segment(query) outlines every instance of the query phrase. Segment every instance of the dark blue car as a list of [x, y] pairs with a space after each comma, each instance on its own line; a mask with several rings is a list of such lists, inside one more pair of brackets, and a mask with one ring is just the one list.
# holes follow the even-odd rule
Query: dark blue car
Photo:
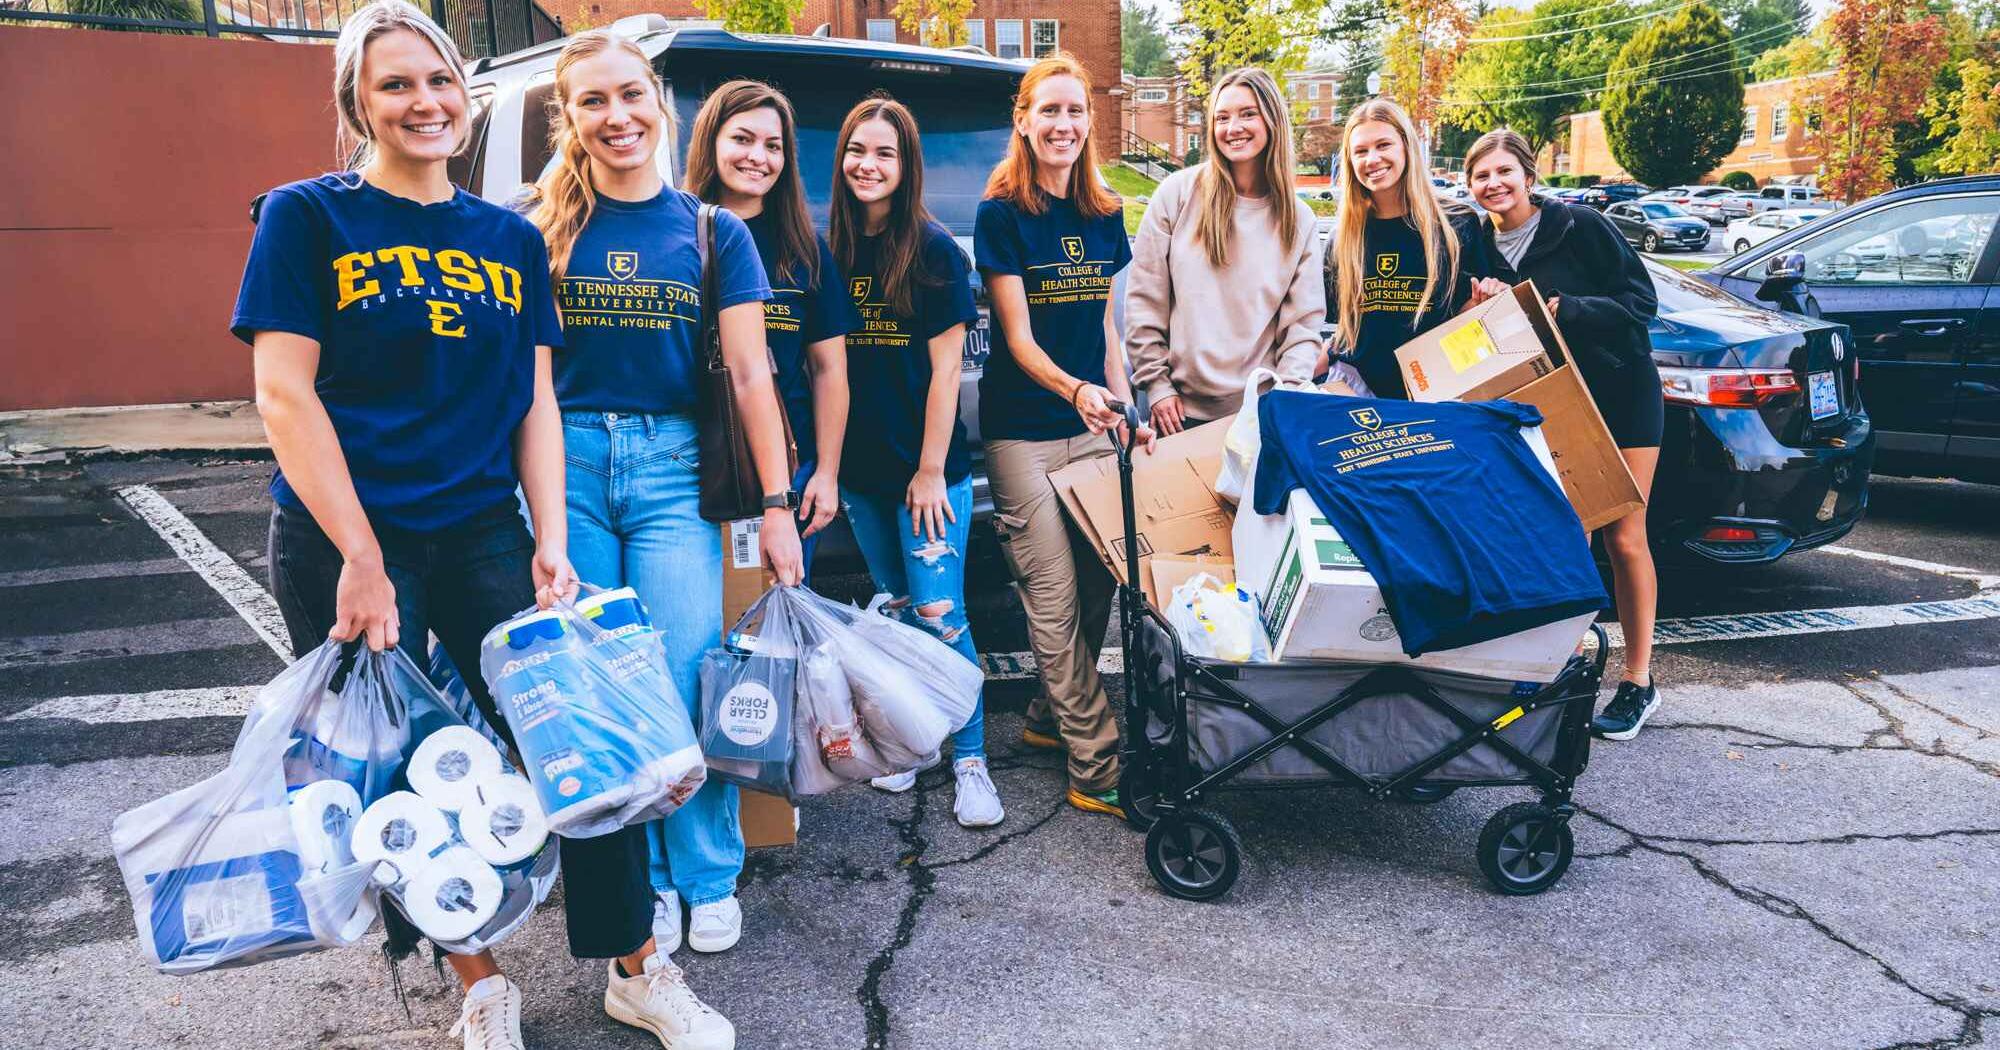
[[2000, 482], [2000, 305], [1993, 293], [2000, 255], [1992, 235], [2000, 209], [2000, 175], [1943, 180], [1897, 190], [1825, 216], [1765, 242], [1700, 276], [1739, 296], [1753, 296], [1772, 258], [1795, 252], [1804, 255], [1806, 280], [1826, 319], [1849, 327], [1859, 368], [1859, 389], [1880, 432], [1878, 470], [1897, 475], [1943, 476], [1988, 483]]

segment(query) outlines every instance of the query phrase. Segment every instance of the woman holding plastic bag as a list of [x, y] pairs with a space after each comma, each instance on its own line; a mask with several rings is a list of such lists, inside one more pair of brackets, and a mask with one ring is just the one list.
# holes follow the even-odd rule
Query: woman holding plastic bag
[[[700, 656], [721, 639], [722, 552], [717, 527], [700, 518], [697, 410], [704, 325], [717, 326], [766, 495], [760, 542], [767, 562], [785, 584], [801, 581], [801, 556], [779, 407], [765, 346], [763, 304], [772, 295], [747, 227], [727, 210], [715, 215], [709, 251], [718, 301], [702, 303], [703, 263], [697, 240], [701, 201], [664, 184], [658, 155], [674, 126], [663, 87], [643, 52], [624, 37], [601, 31], [577, 34], [562, 49], [554, 69], [556, 161], [539, 183], [532, 218], [547, 243], [564, 317], [566, 347], [556, 355], [554, 376], [568, 462], [568, 521], [580, 577], [597, 586], [631, 587], [664, 630], [666, 667], [684, 704], [697, 702]], [[745, 854], [734, 786], [711, 779], [668, 818], [647, 825], [660, 948], [669, 953], [682, 943], [682, 905], [689, 909], [687, 943], [698, 951], [725, 951], [740, 938], [743, 917], [734, 892]], [[662, 292], [643, 298], [616, 291], [635, 284]]]
[[1070, 526], [1047, 477], [1068, 464], [1111, 454], [1107, 428], [1124, 426], [1108, 402], [1133, 399], [1110, 302], [1115, 274], [1131, 260], [1119, 198], [1104, 187], [1095, 164], [1088, 74], [1072, 56], [1061, 52], [1039, 60], [1025, 75], [1014, 101], [1014, 130], [1005, 159], [993, 171], [977, 216], [974, 251], [994, 308], [993, 348], [980, 382], [987, 469], [995, 501], [995, 528], [1023, 600], [1042, 687], [1026, 714], [1025, 745], [1068, 750], [1068, 802], [1080, 809], [1123, 816], [1118, 797], [1118, 727], [1096, 668], [1109, 618], [1112, 581], [1091, 547]]
[[[348, 16], [335, 49], [335, 100], [344, 130], [365, 148], [361, 168], [282, 186], [265, 199], [231, 328], [253, 347], [257, 399], [277, 462], [269, 558], [271, 585], [297, 653], [309, 653], [324, 640], [364, 638], [372, 651], [399, 645], [420, 662], [427, 633], [434, 631], [460, 667], [477, 667], [480, 636], [525, 605], [575, 593], [563, 510], [562, 437], [550, 375], [550, 347], [562, 341], [547, 280], [546, 248], [528, 222], [451, 185], [445, 166], [467, 141], [469, 105], [462, 59], [447, 34], [403, 0], [381, 0]], [[570, 949], [577, 957], [614, 959], [612, 997], [664, 1002], [645, 979], [620, 983], [619, 966], [635, 974], [652, 954], [643, 836], [636, 832], [568, 843], [561, 851]], [[519, 1049], [520, 991], [486, 952], [446, 957], [468, 991], [457, 1032], [467, 1048]], [[392, 910], [387, 919], [392, 954], [412, 952], [419, 931]], [[482, 682], [466, 681], [487, 721], [508, 733]], [[532, 539], [516, 510], [516, 483], [524, 490], [537, 528]]]

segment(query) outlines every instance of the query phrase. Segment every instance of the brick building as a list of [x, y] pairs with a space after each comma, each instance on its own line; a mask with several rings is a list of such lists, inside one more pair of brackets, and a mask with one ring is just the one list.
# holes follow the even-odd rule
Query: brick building
[[[1126, 133], [1162, 149], [1177, 158], [1200, 146], [1202, 114], [1198, 105], [1188, 96], [1185, 83], [1179, 76], [1137, 77], [1127, 75], [1124, 79], [1126, 92], [1124, 103]], [[1285, 79], [1285, 91], [1292, 104], [1292, 117], [1295, 125], [1337, 129], [1340, 120], [1337, 101], [1340, 73], [1311, 71], [1289, 74]]]
[[[1093, 80], [1093, 128], [1101, 158], [1113, 157], [1119, 151], [1121, 87], [1121, 32], [1118, 0], [977, 0], [965, 25], [967, 42], [1002, 58], [1032, 59], [1056, 50], [1069, 51], [1082, 62]], [[808, 0], [794, 27], [801, 33], [812, 33], [823, 24], [830, 36], [916, 44], [932, 42], [902, 29], [894, 17], [895, 0]], [[697, 0], [544, 0], [545, 6], [562, 17], [566, 27], [602, 26], [632, 14], [657, 13], [673, 18], [705, 18], [705, 7]]]
[[[1778, 176], [1790, 181], [1818, 173], [1820, 159], [1808, 144], [1795, 94], [1813, 78], [1789, 78], [1745, 84], [1742, 132], [1737, 146], [1709, 176], [1714, 182], [1730, 171], [1748, 171], [1761, 185]], [[1567, 149], [1558, 153], [1553, 146], [1543, 152], [1546, 169], [1556, 173], [1601, 175], [1607, 182], [1629, 177], [1611, 154], [1605, 135], [1601, 111], [1596, 110], [1571, 115]]]

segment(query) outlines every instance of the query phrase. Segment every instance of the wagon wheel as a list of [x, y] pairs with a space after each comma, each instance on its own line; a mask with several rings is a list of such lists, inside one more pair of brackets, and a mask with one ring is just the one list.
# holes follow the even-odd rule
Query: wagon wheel
[[1122, 761], [1118, 789], [1121, 807], [1128, 825], [1138, 831], [1146, 831], [1153, 827], [1157, 816], [1157, 804], [1159, 796], [1159, 778], [1151, 758], [1128, 753]]
[[1203, 806], [1162, 815], [1147, 834], [1146, 855], [1149, 870], [1164, 891], [1170, 896], [1193, 901], [1213, 900], [1228, 892], [1240, 873], [1241, 839], [1228, 818]]
[[1414, 784], [1394, 790], [1394, 795], [1399, 801], [1414, 805], [1432, 805], [1445, 800], [1457, 790], [1456, 786]]
[[1574, 843], [1573, 830], [1546, 805], [1524, 801], [1503, 807], [1485, 824], [1478, 842], [1478, 860], [1482, 871], [1496, 890], [1506, 895], [1526, 896], [1543, 892], [1561, 879], [1573, 859]]

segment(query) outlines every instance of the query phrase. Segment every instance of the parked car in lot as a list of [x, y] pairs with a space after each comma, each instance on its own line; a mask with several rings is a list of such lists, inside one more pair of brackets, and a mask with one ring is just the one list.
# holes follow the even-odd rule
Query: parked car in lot
[[1863, 513], [1876, 441], [1858, 389], [1851, 334], [1840, 324], [1763, 307], [1652, 260], [1645, 261], [1660, 302], [1649, 333], [1667, 404], [1660, 460], [1648, 509], [1648, 531], [1657, 550], [1731, 563], [1771, 562], [1786, 554], [1837, 540], [1851, 529]]
[[2000, 302], [1994, 295], [2000, 248], [1992, 237], [2000, 208], [2000, 176], [1986, 175], [1937, 181], [1895, 190], [1776, 236], [1699, 276], [1742, 297], [1753, 295], [1772, 259], [1795, 252], [1803, 256], [1805, 276], [1825, 318], [1849, 326], [1859, 367], [1859, 387], [1880, 432], [1879, 469], [1885, 473], [2000, 483]]
[[1714, 225], [1723, 225], [1725, 220], [1719, 203], [1736, 192], [1720, 185], [1695, 185], [1672, 187], [1644, 195], [1639, 200], [1658, 200], [1679, 206], [1697, 217], [1705, 219]]
[[1708, 221], [1691, 215], [1676, 205], [1658, 201], [1641, 201], [1614, 203], [1605, 210], [1605, 215], [1626, 239], [1646, 252], [1657, 252], [1667, 248], [1699, 250], [1707, 245], [1711, 232]]
[[1718, 210], [1722, 213], [1725, 223], [1754, 215], [1753, 202], [1759, 197], [1755, 192], [1735, 191], [1726, 195], [1714, 198]]
[[1751, 209], [1753, 213], [1775, 210], [1786, 210], [1804, 208], [1839, 208], [1839, 202], [1832, 200], [1816, 187], [1803, 185], [1782, 184], [1764, 186], [1751, 202]]
[[1603, 183], [1587, 188], [1581, 202], [1604, 211], [1612, 204], [1636, 200], [1650, 192], [1649, 188], [1635, 182], [1617, 182], [1615, 183]]
[[1812, 220], [1831, 213], [1832, 209], [1799, 209], [1783, 211], [1771, 211], [1730, 222], [1723, 231], [1723, 243], [1730, 252], [1741, 253], [1782, 233], [1799, 227]]

